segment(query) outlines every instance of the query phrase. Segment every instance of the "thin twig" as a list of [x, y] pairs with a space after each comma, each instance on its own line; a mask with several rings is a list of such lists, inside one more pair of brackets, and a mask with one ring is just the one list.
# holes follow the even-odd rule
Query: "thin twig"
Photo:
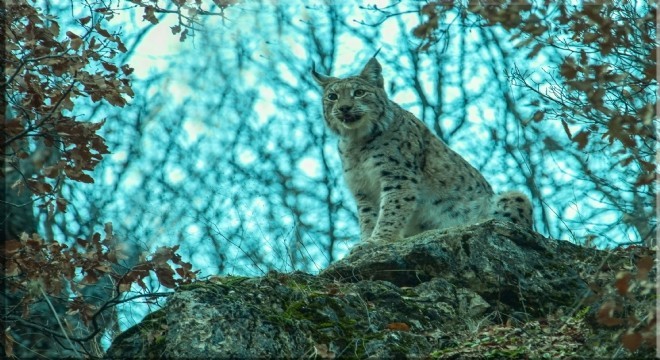
[[48, 297], [44, 291], [42, 285], [38, 285], [42, 295], [48, 304], [62, 332], [62, 333], [69, 343], [71, 347], [78, 357], [80, 358], [81, 356], [72, 341], [69, 337], [54, 307]]

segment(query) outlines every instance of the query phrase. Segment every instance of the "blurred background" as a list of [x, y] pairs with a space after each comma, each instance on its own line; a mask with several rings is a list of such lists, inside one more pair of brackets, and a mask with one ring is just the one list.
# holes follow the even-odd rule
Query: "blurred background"
[[[425, 121], [434, 132], [482, 172], [498, 192], [518, 188], [533, 198], [536, 230], [549, 237], [583, 243], [590, 239], [599, 247], [638, 243], [653, 235], [655, 201], [649, 189], [635, 185], [637, 173], [633, 167], [618, 166], [621, 159], [595, 141], [579, 151], [566, 135], [560, 118], [532, 120], [539, 108], [566, 112], [571, 103], [555, 94], [557, 67], [565, 55], [560, 48], [547, 47], [530, 60], [528, 47], [518, 47], [501, 28], [480, 26], [477, 17], [456, 10], [445, 15], [437, 44], [422, 52], [412, 31], [424, 20], [417, 11], [419, 2], [395, 2], [383, 10], [384, 4], [265, 2], [246, 2], [227, 9], [224, 16], [203, 17], [184, 43], [170, 31], [178, 19], [164, 13], [159, 24], [146, 27], [139, 11], [128, 13], [122, 28], [124, 43], [133, 43], [124, 60], [136, 69], [133, 79], [134, 97], [124, 109], [101, 103], [75, 109], [76, 114], [96, 120], [107, 119], [101, 131], [111, 152], [94, 171], [95, 184], [66, 186], [73, 210], [49, 221], [39, 214], [42, 226], [68, 237], [92, 232], [92, 228], [110, 220], [118, 237], [147, 249], [157, 244], [181, 244], [181, 253], [206, 273], [258, 275], [270, 270], [316, 272], [344, 255], [359, 238], [355, 206], [342, 178], [335, 137], [324, 128], [319, 89], [308, 75], [313, 61], [321, 72], [341, 77], [357, 73], [379, 48], [389, 97]], [[568, 123], [575, 134], [582, 123]], [[543, 96], [557, 102], [540, 105]]]

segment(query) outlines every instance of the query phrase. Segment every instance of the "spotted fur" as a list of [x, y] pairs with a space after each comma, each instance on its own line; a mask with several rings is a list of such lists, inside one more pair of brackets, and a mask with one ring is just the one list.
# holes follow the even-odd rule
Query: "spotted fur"
[[345, 78], [338, 78], [322, 75], [312, 70], [313, 79], [323, 88], [323, 112], [327, 127], [339, 137], [339, 151], [347, 184], [356, 199], [362, 241], [394, 241], [431, 229], [445, 228], [473, 223], [492, 218], [510, 221], [531, 229], [533, 225], [531, 203], [525, 195], [519, 192], [509, 192], [495, 196], [491, 187], [480, 172], [433, 134], [419, 119], [390, 100], [385, 93], [381, 65], [372, 57], [359, 75]]

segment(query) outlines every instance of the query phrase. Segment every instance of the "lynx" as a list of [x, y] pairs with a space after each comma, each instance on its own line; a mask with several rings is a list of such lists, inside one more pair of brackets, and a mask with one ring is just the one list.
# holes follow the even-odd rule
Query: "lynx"
[[313, 68], [311, 73], [313, 78], [323, 89], [323, 113], [327, 127], [340, 137], [338, 146], [346, 182], [356, 200], [362, 242], [396, 241], [432, 229], [446, 228], [469, 224], [489, 219], [507, 220], [530, 229], [533, 227], [531, 202], [523, 193], [514, 191], [496, 195], [482, 174], [431, 132], [421, 121], [388, 98], [385, 92], [381, 66], [374, 56], [368, 62], [359, 75], [343, 78], [321, 75]]

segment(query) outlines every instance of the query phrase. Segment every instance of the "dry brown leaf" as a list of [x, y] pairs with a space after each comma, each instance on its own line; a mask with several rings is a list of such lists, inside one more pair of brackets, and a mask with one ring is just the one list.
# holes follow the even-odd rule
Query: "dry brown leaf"
[[401, 322], [393, 322], [395, 323], [391, 323], [387, 324], [386, 329], [394, 331], [403, 331], [407, 332], [410, 331], [410, 327], [408, 324]]

